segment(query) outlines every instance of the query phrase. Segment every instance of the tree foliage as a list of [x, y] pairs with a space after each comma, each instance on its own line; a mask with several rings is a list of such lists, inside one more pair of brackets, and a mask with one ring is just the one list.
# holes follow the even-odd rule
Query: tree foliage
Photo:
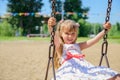
[[0, 36], [14, 36], [15, 31], [11, 26], [5, 19], [1, 24], [0, 22]]
[[113, 24], [112, 27], [110, 31], [109, 32], [109, 36], [112, 36], [114, 38], [120, 38], [120, 23], [117, 22], [114, 26]]
[[[81, 0], [65, 0], [64, 7], [65, 12], [72, 12], [77, 14], [78, 19], [82, 18], [83, 19], [87, 19], [88, 18], [87, 15], [83, 15], [85, 16], [82, 15], [86, 13], [90, 10], [89, 9], [88, 7], [83, 7], [82, 2]], [[75, 19], [71, 16], [73, 15], [67, 15], [66, 13], [66, 18], [73, 19]]]
[[[87, 19], [88, 18], [86, 14], [89, 10], [89, 8], [87, 7], [83, 7], [82, 2], [82, 0], [56, 0], [56, 12], [60, 12], [62, 14], [58, 14], [56, 15], [58, 20], [60, 20], [62, 16], [63, 15], [64, 15], [64, 19], [72, 19], [76, 21], [78, 21], [80, 19]], [[61, 12], [64, 11], [64, 14]]]
[[78, 36], [87, 37], [89, 33], [90, 35], [91, 32], [91, 28], [92, 30], [91, 24], [87, 22], [83, 19], [81, 19], [78, 21], [80, 25], [79, 29], [79, 33]]
[[[56, 4], [55, 6], [56, 12], [62, 13], [63, 10], [64, 12], [64, 19], [70, 19], [74, 20], [80, 24], [79, 32], [79, 36], [88, 36], [90, 34], [96, 34], [100, 31], [101, 31], [102, 27], [101, 29], [101, 24], [96, 23], [94, 24], [87, 22], [86, 19], [88, 19], [86, 12], [87, 14], [89, 10], [89, 8], [88, 7], [84, 7], [82, 4], [82, 0], [56, 0]], [[13, 35], [14, 32], [15, 34], [15, 31], [13, 31], [12, 30], [12, 29], [16, 29], [17, 30], [21, 29], [20, 31], [25, 35], [29, 33], [39, 33], [39, 31], [36, 31], [36, 26], [39, 26], [38, 28], [40, 29], [40, 26], [43, 25], [44, 24], [45, 27], [43, 27], [45, 33], [47, 33], [47, 25], [43, 23], [42, 23], [43, 19], [43, 17], [41, 16], [37, 17], [32, 15], [24, 16], [14, 15], [16, 16], [11, 16], [8, 20], [11, 25], [10, 26], [12, 25], [13, 28], [9, 27], [9, 25], [7, 25], [7, 27], [0, 26], [0, 31], [1, 29], [0, 33], [2, 34], [6, 31], [3, 31], [6, 29], [7, 33], [4, 34], [6, 35], [10, 35], [8, 34]], [[41, 9], [43, 5], [42, 0], [8, 0], [8, 12], [15, 13], [24, 13], [26, 12], [30, 13], [41, 12]], [[116, 23], [112, 28], [109, 33], [109, 36], [113, 36], [118, 35], [119, 37], [120, 31], [120, 23]], [[62, 14], [56, 14], [56, 17], [57, 21], [61, 20]], [[62, 8], [62, 5], [64, 5], [64, 8]], [[70, 12], [72, 14], [67, 14]], [[10, 34], [9, 32], [11, 31], [12, 31]], [[5, 28], [7, 28], [11, 28], [9, 29], [8, 29]], [[64, 1], [64, 3], [61, 2]]]
[[[26, 13], [24, 12], [31, 13], [40, 12], [41, 10], [42, 4], [43, 6], [42, 0], [8, 0], [8, 12], [15, 13]], [[8, 20], [11, 25], [12, 23], [13, 28], [15, 26], [24, 28], [23, 29], [23, 31], [24, 35], [28, 33], [35, 33], [35, 26], [39, 26], [43, 23], [40, 23], [43, 18], [41, 17], [37, 17], [29, 15], [27, 16], [21, 16], [17, 15], [16, 16], [12, 16], [12, 17], [8, 19], [10, 20]]]

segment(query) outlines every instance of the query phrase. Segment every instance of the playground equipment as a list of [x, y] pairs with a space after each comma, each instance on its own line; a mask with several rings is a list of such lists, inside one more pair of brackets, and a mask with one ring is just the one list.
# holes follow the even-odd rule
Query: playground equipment
[[[53, 25], [51, 35], [51, 40], [49, 48], [49, 54], [47, 68], [45, 78], [45, 80], [47, 80], [48, 74], [50, 64], [50, 60], [52, 62], [52, 66], [53, 72], [54, 80], [56, 80], [55, 74], [54, 61], [55, 48], [54, 41], [55, 32], [55, 28]], [[101, 57], [100, 61], [99, 66], [101, 66], [103, 59], [104, 56], [106, 60], [107, 67], [110, 67], [109, 62], [107, 56], [108, 40], [107, 42], [107, 31], [105, 28], [105, 34], [103, 38], [103, 40], [101, 52]], [[108, 22], [110, 19], [110, 14], [111, 10], [112, 0], [108, 0], [108, 6], [106, 14], [105, 22]], [[56, 13], [55, 8], [56, 0], [51, 0], [52, 6], [52, 11], [51, 16], [54, 17], [55, 17], [55, 11]]]

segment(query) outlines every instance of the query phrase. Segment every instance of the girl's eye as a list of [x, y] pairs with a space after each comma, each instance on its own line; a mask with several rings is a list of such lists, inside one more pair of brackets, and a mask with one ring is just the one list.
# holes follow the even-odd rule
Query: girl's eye
[[64, 33], [67, 35], [69, 35], [69, 33]]
[[72, 33], [73, 36], [75, 33]]
[[74, 35], [76, 33], [70, 33], [66, 32], [65, 34], [68, 35]]
[[70, 34], [72, 35], [76, 34], [74, 33], [74, 32]]

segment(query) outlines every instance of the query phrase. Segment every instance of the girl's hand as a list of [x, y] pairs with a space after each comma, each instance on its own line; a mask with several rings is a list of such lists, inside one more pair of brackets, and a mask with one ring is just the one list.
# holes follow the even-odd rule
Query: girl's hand
[[48, 20], [48, 27], [54, 27], [52, 26], [56, 25], [56, 19], [54, 17], [50, 17]]
[[103, 26], [105, 30], [106, 28], [108, 31], [111, 27], [111, 23], [110, 22], [106, 22]]
[[48, 29], [50, 33], [52, 31], [52, 27], [56, 25], [56, 19], [54, 17], [50, 17], [48, 20]]

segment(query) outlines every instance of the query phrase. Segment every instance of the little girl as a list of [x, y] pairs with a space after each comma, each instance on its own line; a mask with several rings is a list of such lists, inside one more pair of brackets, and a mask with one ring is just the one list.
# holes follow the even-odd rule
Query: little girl
[[[56, 52], [54, 59], [55, 61], [55, 67], [57, 68], [56, 75], [56, 80], [120, 80], [120, 76], [116, 71], [112, 70], [109, 68], [101, 66], [95, 66], [90, 63], [84, 59], [85, 55], [83, 53], [82, 55], [82, 50], [88, 48], [96, 43], [104, 36], [105, 32], [105, 30], [102, 30], [98, 35], [93, 38], [89, 40], [84, 42], [76, 43], [77, 38], [78, 34], [78, 32], [79, 24], [75, 22], [72, 20], [63, 20], [65, 21], [60, 21], [58, 24], [56, 32], [54, 37]], [[50, 32], [52, 27], [53, 26], [56, 24], [56, 19], [52, 17], [48, 20], [48, 27]], [[107, 31], [111, 28], [111, 24], [108, 22], [102, 26], [106, 29], [107, 29]]]

